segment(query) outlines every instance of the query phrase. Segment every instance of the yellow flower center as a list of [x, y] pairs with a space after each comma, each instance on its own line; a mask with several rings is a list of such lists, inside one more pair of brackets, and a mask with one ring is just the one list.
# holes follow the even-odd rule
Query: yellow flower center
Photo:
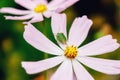
[[77, 47], [72, 45], [73, 46], [67, 46], [65, 50], [64, 49], [64, 54], [67, 58], [71, 58], [71, 59], [75, 58], [78, 54]]
[[38, 5], [34, 8], [34, 11], [37, 13], [42, 13], [47, 10], [47, 8], [45, 4], [40, 4]]

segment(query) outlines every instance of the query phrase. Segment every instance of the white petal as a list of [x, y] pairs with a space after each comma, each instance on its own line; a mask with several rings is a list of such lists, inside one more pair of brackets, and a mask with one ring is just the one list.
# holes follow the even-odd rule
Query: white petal
[[115, 50], [120, 46], [116, 41], [114, 38], [113, 40], [111, 35], [106, 35], [108, 36], [105, 36], [96, 40], [89, 43], [84, 46], [79, 48], [78, 53], [79, 51], [79, 56], [85, 56], [98, 55], [103, 54], [114, 51]]
[[27, 42], [37, 49], [44, 52], [56, 55], [60, 55], [63, 54], [63, 50], [61, 49], [48, 39], [39, 31], [30, 24], [29, 24], [26, 26], [25, 27], [24, 37]]
[[77, 78], [77, 80], [95, 80], [93, 78], [87, 71], [78, 61], [74, 60], [73, 61], [73, 68]]
[[67, 0], [67, 1], [61, 4], [56, 10], [56, 12], [62, 12], [63, 11], [74, 4], [80, 0]]
[[65, 60], [58, 69], [55, 73], [55, 75], [54, 73], [50, 80], [73, 80], [73, 74], [72, 65], [70, 60]]
[[42, 14], [38, 14], [36, 15], [28, 22], [33, 23], [39, 22], [44, 20]]
[[0, 13], [6, 13], [18, 15], [25, 15], [31, 13], [31, 11], [25, 10], [21, 10], [13, 8], [7, 7], [6, 8], [2, 8], [0, 9]]
[[16, 3], [28, 9], [33, 10], [36, 6], [37, 5], [32, 2], [34, 1], [28, 0], [15, 0]]
[[39, 4], [47, 4], [48, 3], [47, 0], [33, 0], [34, 3], [38, 5]]
[[27, 20], [32, 18], [34, 16], [31, 14], [27, 14], [29, 15], [17, 16], [3, 16], [8, 20]]
[[42, 14], [47, 18], [50, 18], [52, 16], [53, 12], [51, 11], [47, 11]]
[[45, 60], [34, 62], [22, 62], [22, 66], [26, 71], [28, 74], [33, 74], [38, 73], [51, 68], [56, 66], [61, 63], [64, 59], [62, 56], [57, 56], [59, 57], [50, 58]]
[[67, 0], [53, 0], [47, 5], [49, 10], [54, 10], [58, 8], [59, 6], [60, 5], [66, 1]]
[[[54, 13], [52, 17], [52, 25], [51, 23], [53, 33], [56, 40], [57, 41], [56, 37], [57, 33], [63, 33], [67, 39], [66, 26], [66, 15], [64, 14], [60, 14]], [[64, 50], [65, 45], [58, 42], [58, 43]]]
[[68, 40], [69, 44], [73, 45], [73, 44], [77, 46], [79, 46], [86, 38], [91, 25], [92, 25], [92, 21], [87, 18], [87, 16], [82, 16], [84, 17], [79, 18], [81, 17], [75, 19], [72, 25], [69, 33]]
[[77, 78], [74, 71], [73, 72], [73, 80], [77, 80]]
[[87, 66], [91, 68], [96, 70], [97, 71], [108, 74], [120, 74], [120, 60], [111, 60], [103, 59], [88, 57], [79, 57], [78, 60]]
[[60, 14], [54, 13], [52, 17], [52, 26], [51, 24], [53, 33], [56, 37], [57, 32], [58, 33], [63, 33], [67, 38], [66, 29], [66, 15], [64, 14]]

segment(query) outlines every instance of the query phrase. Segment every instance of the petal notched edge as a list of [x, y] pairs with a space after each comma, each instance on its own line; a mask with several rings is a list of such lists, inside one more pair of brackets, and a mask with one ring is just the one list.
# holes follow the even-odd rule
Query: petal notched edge
[[[107, 35], [105, 36], [104, 36], [98, 39], [87, 44], [83, 46], [78, 49], [79, 55], [80, 56], [87, 56], [98, 55], [103, 54], [114, 51], [115, 50], [119, 48], [120, 46], [120, 44], [118, 44], [116, 39], [112, 39], [112, 36], [111, 35]], [[84, 54], [81, 54], [82, 53]]]
[[81, 43], [82, 45], [82, 43], [86, 38], [88, 34], [90, 28], [92, 24], [92, 21], [91, 20], [86, 17], [88, 16], [82, 16], [84, 17], [79, 17], [74, 20], [69, 32], [68, 39], [68, 43], [73, 45], [74, 43], [75, 46], [79, 46]]

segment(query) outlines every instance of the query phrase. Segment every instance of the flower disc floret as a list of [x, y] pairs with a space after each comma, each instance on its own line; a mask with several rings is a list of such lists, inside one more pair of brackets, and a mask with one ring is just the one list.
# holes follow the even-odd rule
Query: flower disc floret
[[67, 46], [65, 50], [64, 49], [64, 54], [67, 58], [71, 58], [71, 59], [75, 58], [78, 54], [77, 47], [72, 45], [73, 46]]
[[41, 4], [37, 5], [34, 9], [34, 11], [37, 13], [42, 13], [46, 11], [47, 9], [46, 5], [44, 4]]

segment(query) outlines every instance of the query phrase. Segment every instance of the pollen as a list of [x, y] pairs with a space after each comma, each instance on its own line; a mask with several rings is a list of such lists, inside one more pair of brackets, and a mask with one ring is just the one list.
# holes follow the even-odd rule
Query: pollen
[[46, 11], [47, 9], [46, 5], [44, 4], [41, 4], [37, 5], [34, 9], [34, 11], [37, 13], [42, 13]]
[[67, 46], [65, 50], [64, 51], [64, 56], [66, 56], [66, 57], [71, 59], [75, 58], [78, 54], [77, 47], [72, 45], [73, 46]]

